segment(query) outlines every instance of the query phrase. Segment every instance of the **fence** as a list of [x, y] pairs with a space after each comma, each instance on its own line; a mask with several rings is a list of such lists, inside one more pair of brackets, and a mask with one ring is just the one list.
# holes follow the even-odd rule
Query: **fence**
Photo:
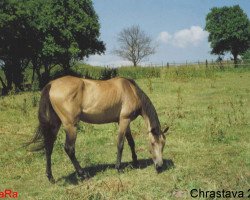
[[[229, 67], [234, 67], [235, 65], [234, 61], [229, 59], [227, 60], [215, 60], [217, 61], [212, 60], [208, 61], [208, 60], [203, 61], [191, 62], [185, 61], [187, 62], [170, 62], [152, 63], [154, 62], [147, 63], [143, 63], [139, 64], [139, 66], [146, 67], [169, 67], [188, 66], [195, 66], [199, 67], [203, 66], [210, 67], [218, 67], [222, 68], [226, 66]], [[237, 66], [243, 66], [241, 67], [250, 66], [250, 59], [246, 60], [240, 60], [237, 62]], [[110, 68], [123, 67], [127, 66], [129, 65], [120, 64], [122, 65], [113, 64], [110, 64], [106, 65], [101, 65], [101, 66]]]

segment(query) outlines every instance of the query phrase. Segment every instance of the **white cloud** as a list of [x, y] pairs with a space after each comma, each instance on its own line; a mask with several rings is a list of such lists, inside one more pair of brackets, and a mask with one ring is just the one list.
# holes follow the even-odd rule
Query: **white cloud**
[[192, 26], [188, 29], [183, 29], [176, 32], [172, 35], [165, 31], [160, 33], [158, 37], [158, 41], [159, 40], [166, 44], [167, 43], [169, 43], [176, 47], [183, 48], [190, 46], [197, 46], [206, 39], [207, 39], [208, 35], [208, 32], [204, 31], [200, 26]]
[[157, 40], [162, 42], [166, 44], [170, 42], [172, 38], [172, 35], [165, 31], [164, 31], [160, 33], [157, 39]]
[[201, 42], [208, 37], [208, 33], [201, 28], [202, 27], [197, 26], [193, 26], [189, 29], [184, 29], [179, 31], [174, 34], [173, 41], [173, 45], [176, 46], [183, 48], [187, 47], [188, 45], [192, 45], [196, 46]]

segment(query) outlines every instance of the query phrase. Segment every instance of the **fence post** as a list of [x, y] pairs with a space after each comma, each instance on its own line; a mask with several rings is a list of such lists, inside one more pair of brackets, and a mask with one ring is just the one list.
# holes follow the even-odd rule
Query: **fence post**
[[206, 68], [208, 68], [208, 62], [206, 58]]

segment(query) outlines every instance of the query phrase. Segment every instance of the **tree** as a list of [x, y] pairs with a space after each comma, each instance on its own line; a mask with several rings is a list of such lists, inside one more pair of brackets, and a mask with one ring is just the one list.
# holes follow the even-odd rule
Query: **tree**
[[39, 15], [40, 21], [39, 25], [42, 25], [42, 30], [45, 34], [45, 37], [43, 53], [46, 56], [54, 56], [50, 59], [54, 59], [59, 63], [66, 69], [70, 67], [70, 61], [75, 60], [81, 59], [95, 53], [103, 53], [105, 49], [104, 43], [98, 39], [100, 34], [99, 32], [100, 26], [98, 21], [98, 17], [95, 12], [91, 0], [54, 0], [56, 1], [45, 0], [47, 1], [44, 5], [42, 12]]
[[144, 31], [141, 30], [139, 26], [131, 26], [131, 27], [123, 29], [118, 35], [118, 36], [117, 40], [120, 47], [114, 51], [115, 54], [123, 58], [132, 62], [134, 66], [137, 66], [139, 62], [140, 62], [147, 57], [155, 53], [155, 48], [152, 44], [152, 39], [148, 36], [146, 35]]
[[23, 5], [24, 1], [22, 0], [18, 1], [10, 0], [2, 0], [0, 3], [0, 58], [4, 64], [2, 67], [7, 82], [5, 84], [1, 76], [1, 82], [3, 87], [2, 91], [7, 92], [12, 89], [12, 83], [14, 83], [16, 89], [22, 89], [23, 75], [23, 71], [27, 62], [27, 55], [31, 52], [30, 45], [31, 38], [32, 33], [28, 23], [27, 22], [28, 17], [25, 9]]
[[[100, 25], [98, 21], [98, 17], [95, 12], [91, 0], [57, 0], [53, 1], [47, 0], [31, 0], [31, 10], [34, 10], [38, 7], [42, 8], [33, 14], [35, 15], [34, 23], [41, 34], [41, 48], [32, 60], [33, 60], [33, 66], [39, 66], [33, 68], [36, 69], [37, 75], [41, 79], [46, 83], [49, 79], [51, 68], [55, 65], [61, 65], [66, 73], [74, 61], [83, 59], [83, 58], [95, 53], [102, 54], [105, 50], [105, 46], [103, 42], [99, 40], [100, 31], [99, 33]], [[42, 76], [40, 73], [40, 66], [44, 65], [44, 72]]]
[[[0, 0], [0, 61], [2, 60], [4, 64], [3, 69], [8, 84], [4, 83], [3, 78], [0, 77], [0, 81], [7, 91], [11, 89], [13, 83], [21, 89], [21, 84], [23, 81], [22, 73], [29, 62], [31, 61], [33, 68], [33, 79], [35, 71], [40, 82], [46, 83], [49, 79], [51, 67], [55, 65], [59, 65], [63, 67], [64, 71], [68, 70], [73, 62], [84, 58], [96, 53], [100, 54], [105, 51], [105, 46], [103, 42], [99, 40], [100, 30], [100, 25], [91, 0], [18, 0]], [[42, 67], [44, 72], [41, 74]]]
[[230, 52], [233, 56], [234, 63], [236, 68], [237, 64], [237, 57], [245, 52], [249, 48], [250, 34], [250, 25], [248, 17], [238, 5], [235, 6], [219, 8], [215, 7], [211, 9], [211, 11], [207, 14], [206, 19], [206, 25], [205, 29], [209, 32], [208, 40], [211, 44], [212, 51], [210, 52], [213, 54], [222, 55], [226, 52]]

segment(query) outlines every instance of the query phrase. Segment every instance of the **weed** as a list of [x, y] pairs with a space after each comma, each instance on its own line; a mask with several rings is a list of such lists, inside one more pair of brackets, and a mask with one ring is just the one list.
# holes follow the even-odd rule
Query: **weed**
[[210, 117], [210, 121], [209, 119], [207, 126], [207, 130], [209, 133], [212, 140], [213, 141], [221, 142], [225, 142], [226, 138], [226, 134], [224, 130], [223, 131], [223, 126], [221, 121], [219, 119], [221, 118], [219, 118], [215, 108], [214, 105], [209, 105], [208, 108], [209, 113]]
[[153, 91], [152, 81], [151, 78], [148, 77], [146, 80], [147, 80], [147, 85], [146, 83], [149, 93], [151, 94]]
[[33, 93], [32, 98], [32, 105], [33, 107], [37, 107], [38, 106], [39, 98], [36, 94], [37, 93]]
[[181, 89], [182, 88], [178, 87], [177, 92], [176, 108], [176, 116], [179, 118], [183, 118], [185, 117], [185, 113], [183, 111], [183, 106], [184, 104], [183, 99], [181, 93]]
[[23, 103], [21, 107], [21, 111], [23, 115], [27, 115], [28, 111], [28, 107], [26, 98], [24, 98], [23, 101]]
[[228, 123], [230, 126], [234, 125], [238, 125], [247, 124], [245, 113], [245, 104], [242, 96], [240, 96], [240, 98], [234, 101], [231, 97], [228, 101], [228, 104], [230, 108], [230, 110], [228, 114], [227, 113]]

